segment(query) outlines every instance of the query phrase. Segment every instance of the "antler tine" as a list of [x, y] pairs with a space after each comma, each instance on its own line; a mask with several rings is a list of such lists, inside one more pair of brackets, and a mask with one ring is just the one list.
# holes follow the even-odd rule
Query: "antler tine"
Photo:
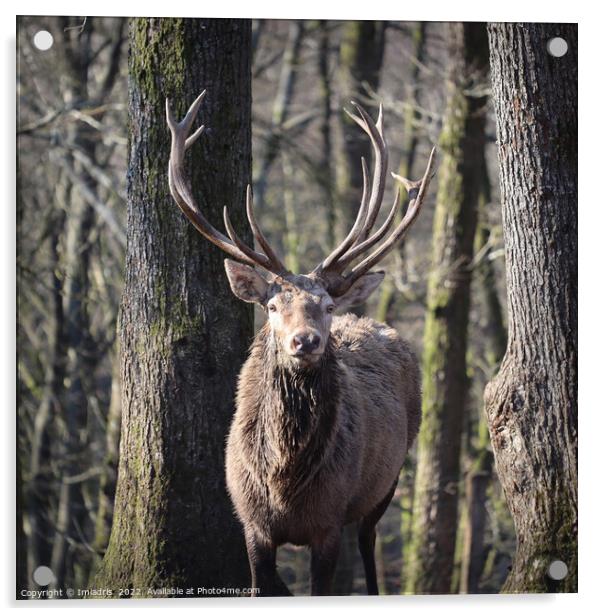
[[339, 272], [344, 269], [343, 259], [347, 264], [346, 253], [351, 249], [357, 254], [354, 247], [359, 244], [363, 245], [365, 250], [371, 245], [365, 246], [365, 242], [374, 224], [379, 212], [383, 196], [388, 157], [386, 145], [383, 136], [383, 118], [382, 105], [379, 106], [379, 113], [376, 125], [365, 110], [358, 103], [351, 101], [359, 115], [355, 115], [345, 108], [344, 112], [370, 137], [374, 152], [374, 163], [373, 180], [370, 184], [366, 161], [362, 156], [363, 190], [361, 205], [354, 224], [348, 235], [338, 247], [314, 269], [314, 272], [332, 271]]
[[266, 255], [275, 266], [283, 272], [285, 272], [286, 268], [269, 244], [257, 222], [255, 217], [251, 185], [248, 183], [246, 194], [246, 212], [249, 223], [254, 236], [257, 241], [263, 249]]
[[[257, 254], [254, 250], [248, 247], [239, 237], [234, 229], [229, 216], [227, 206], [224, 206], [223, 211], [223, 218], [225, 227], [229, 237], [238, 249], [248, 257], [249, 259], [254, 260], [254, 255]], [[262, 263], [257, 263], [260, 265], [269, 271], [271, 271]]]
[[364, 225], [367, 213], [368, 197], [370, 190], [370, 183], [366, 161], [363, 156], [361, 160], [363, 179], [363, 190], [361, 202], [356, 219], [352, 228], [344, 240], [314, 271], [315, 272], [330, 268], [335, 268], [334, 264], [338, 263], [338, 259], [354, 244], [362, 230]]
[[[189, 187], [184, 168], [184, 155], [186, 150], [193, 145], [204, 131], [204, 126], [199, 127], [193, 134], [189, 136], [190, 130], [207, 91], [203, 91], [192, 104], [181, 122], [176, 121], [170, 106], [169, 99], [166, 99], [166, 118], [172, 136], [171, 151], [168, 168], [169, 187], [172, 196], [183, 213], [203, 236], [235, 259], [251, 266], [257, 265], [272, 273], [281, 274], [286, 271], [280, 260], [272, 258], [276, 255], [271, 251], [267, 256], [245, 245], [235, 233], [231, 233], [232, 229], [227, 229], [230, 239], [214, 227], [203, 215]], [[258, 229], [256, 224], [251, 224], [252, 228]]]
[[398, 189], [395, 196], [394, 202], [386, 219], [379, 229], [371, 236], [359, 244], [354, 245], [339, 261], [338, 266], [341, 272], [343, 270], [360, 255], [368, 250], [382, 239], [389, 230], [394, 220], [400, 201], [400, 192]]
[[432, 171], [434, 165], [436, 154], [436, 148], [433, 148], [430, 155], [426, 170], [420, 182], [412, 182], [402, 177], [403, 183], [410, 187], [410, 197], [412, 197], [405, 214], [400, 223], [393, 232], [382, 245], [352, 269], [351, 273], [343, 279], [334, 292], [336, 295], [340, 295], [350, 288], [352, 284], [386, 256], [394, 246], [397, 241], [402, 238], [415, 220], [420, 210], [431, 180], [433, 176]]
[[357, 241], [362, 242], [367, 238], [377, 218], [383, 200], [388, 161], [388, 150], [384, 138], [382, 105], [379, 106], [379, 113], [376, 125], [371, 117], [362, 106], [352, 100], [352, 103], [359, 113], [360, 118], [348, 112], [349, 117], [355, 121], [369, 136], [374, 150], [374, 164], [372, 188], [368, 211], [368, 216], [364, 227]]

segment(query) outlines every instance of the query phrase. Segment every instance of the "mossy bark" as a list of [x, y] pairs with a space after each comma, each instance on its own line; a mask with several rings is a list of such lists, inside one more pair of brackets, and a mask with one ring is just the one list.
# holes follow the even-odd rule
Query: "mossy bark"
[[[349, 21], [344, 24], [340, 46], [338, 76], [339, 100], [338, 145], [336, 155], [336, 198], [337, 220], [335, 226], [337, 238], [339, 242], [346, 236], [356, 217], [360, 205], [363, 185], [361, 162], [362, 156], [369, 162], [372, 156], [369, 137], [342, 111], [344, 107], [349, 108], [350, 101], [360, 100], [365, 93], [365, 83], [374, 91], [378, 89], [383, 58], [387, 21]], [[364, 313], [364, 305], [354, 306], [350, 311], [358, 315]]]
[[[412, 34], [413, 54], [416, 61], [413, 63], [407, 86], [407, 93], [405, 99], [406, 106], [403, 117], [403, 142], [402, 156], [398, 172], [403, 177], [413, 179], [414, 173], [414, 165], [418, 148], [419, 132], [416, 126], [421, 114], [417, 111], [420, 68], [423, 62], [426, 48], [426, 34], [427, 22], [419, 22], [413, 26]], [[395, 286], [390, 275], [382, 283], [376, 315], [376, 320], [383, 322], [390, 321], [399, 310], [394, 311], [395, 297]], [[403, 284], [407, 279], [407, 265], [405, 243], [402, 239], [398, 246], [401, 267], [398, 275]], [[395, 223], [399, 224], [401, 220], [401, 213], [397, 213]]]
[[[351, 21], [344, 24], [339, 54], [339, 101], [342, 107], [348, 107], [350, 102], [366, 91], [363, 84], [368, 84], [374, 91], [378, 88], [384, 51], [386, 22], [374, 21]], [[368, 162], [371, 158], [371, 145], [368, 137], [340, 108], [339, 115], [341, 132], [337, 154], [336, 179], [336, 192], [338, 215], [337, 233], [339, 240], [345, 237], [354, 221], [360, 204], [363, 184], [362, 180], [361, 157], [365, 157]]]
[[423, 362], [423, 421], [418, 441], [418, 460], [413, 513], [412, 538], [409, 554], [407, 590], [414, 593], [450, 593], [456, 538], [460, 450], [468, 382], [466, 370], [467, 329], [470, 298], [471, 264], [477, 216], [478, 200], [483, 172], [481, 152], [485, 134], [485, 97], [469, 97], [469, 87], [480, 80], [487, 67], [487, 41], [485, 25], [477, 23], [448, 25], [450, 65], [447, 109], [440, 142], [441, 162], [438, 173], [439, 182], [433, 229], [433, 257], [428, 283]]
[[[481, 412], [477, 425], [476, 443], [471, 454], [472, 459], [470, 469], [466, 478], [466, 495], [465, 502], [467, 518], [463, 542], [460, 582], [460, 593], [477, 593], [481, 591], [480, 582], [485, 566], [490, 546], [485, 545], [485, 534], [487, 522], [487, 505], [493, 473], [493, 458], [485, 413]], [[485, 339], [485, 365], [488, 372], [488, 378], [497, 371], [504, 354], [507, 342], [507, 332], [503, 316], [503, 312], [496, 286], [496, 275], [493, 263], [489, 258], [488, 244], [490, 236], [490, 230], [486, 219], [487, 207], [491, 205], [491, 186], [485, 163], [484, 168], [483, 184], [479, 207], [479, 217], [475, 240], [475, 254], [481, 254], [476, 273], [482, 299], [483, 314], [480, 320]], [[485, 158], [485, 150], [481, 153]]]
[[181, 117], [190, 103], [205, 88], [208, 93], [199, 115], [207, 130], [188, 155], [192, 189], [206, 217], [220, 227], [222, 205], [228, 204], [234, 224], [246, 242], [250, 240], [244, 219], [244, 189], [251, 176], [251, 22], [246, 20], [190, 19], [133, 19], [130, 24], [129, 86], [130, 130], [128, 186], [128, 235], [125, 280], [119, 328], [121, 350], [122, 432], [113, 526], [107, 551], [94, 582], [94, 587], [139, 589], [142, 597], [151, 589], [167, 587], [247, 587], [248, 567], [243, 537], [226, 490], [224, 472], [224, 442], [233, 412], [237, 376], [254, 330], [251, 308], [232, 297], [223, 268], [223, 253], [201, 237], [184, 218], [169, 195], [167, 177], [170, 138], [165, 119], [165, 98], [169, 96], [176, 114]]
[[[508, 592], [577, 591], [577, 26], [573, 24], [489, 24], [493, 95], [496, 112], [508, 297], [508, 346], [499, 372], [486, 388], [485, 400], [496, 467], [515, 524], [518, 545], [513, 565], [503, 589]], [[560, 59], [547, 54], [546, 42], [557, 35], [568, 41], [568, 53]], [[554, 581], [546, 575], [551, 560], [564, 560], [569, 573], [563, 581]]]

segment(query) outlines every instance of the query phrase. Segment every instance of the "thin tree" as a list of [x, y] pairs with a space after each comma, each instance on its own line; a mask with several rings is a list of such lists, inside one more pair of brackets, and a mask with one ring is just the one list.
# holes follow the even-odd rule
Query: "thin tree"
[[[371, 151], [369, 139], [365, 135], [341, 109], [364, 92], [366, 83], [373, 91], [378, 89], [384, 52], [386, 21], [349, 21], [344, 24], [338, 58], [339, 117], [336, 156], [335, 181], [336, 212], [335, 233], [339, 242], [349, 231], [349, 221], [354, 220], [361, 197], [363, 183], [361, 167], [358, 163], [362, 156], [370, 161]], [[351, 527], [344, 530], [334, 584], [334, 589], [337, 594], [347, 595], [351, 593], [354, 575], [356, 544], [356, 534]], [[351, 311], [360, 314], [363, 310], [363, 306], [354, 306]]]
[[[424, 60], [426, 49], [426, 36], [427, 22], [420, 22], [412, 26], [411, 34], [413, 50], [412, 67], [406, 84], [405, 107], [403, 118], [403, 133], [402, 156], [398, 172], [401, 177], [414, 177], [414, 168], [420, 133], [417, 124], [421, 118], [417, 108], [419, 102], [420, 78], [420, 68]], [[387, 321], [391, 314], [395, 298], [395, 286], [391, 277], [386, 277], [381, 286], [381, 291], [376, 315], [376, 319], [380, 321]], [[404, 280], [407, 270], [405, 244], [402, 240], [399, 245], [398, 251], [401, 263], [400, 280]], [[398, 214], [397, 219], [401, 219]]]
[[423, 364], [423, 421], [418, 441], [418, 457], [412, 525], [412, 541], [409, 552], [407, 590], [416, 593], [450, 593], [456, 538], [460, 455], [463, 424], [468, 387], [466, 368], [467, 331], [470, 299], [471, 266], [479, 197], [483, 172], [482, 143], [485, 138], [485, 95], [470, 91], [480, 84], [487, 67], [487, 39], [485, 25], [478, 23], [456, 23], [448, 25], [449, 69], [447, 108], [440, 143], [442, 158], [439, 170], [439, 183], [434, 220], [432, 264], [428, 282]]
[[371, 153], [369, 139], [354, 124], [342, 110], [349, 102], [364, 93], [366, 84], [373, 91], [377, 91], [380, 80], [380, 74], [384, 53], [386, 22], [378, 21], [349, 21], [344, 24], [339, 54], [338, 78], [340, 118], [339, 127], [341, 132], [337, 154], [336, 177], [336, 190], [339, 216], [338, 235], [341, 239], [348, 233], [348, 221], [354, 219], [361, 198], [362, 186], [362, 171], [358, 162], [362, 156], [369, 162]]
[[[470, 469], [466, 478], [466, 521], [463, 538], [464, 543], [463, 547], [460, 580], [460, 593], [480, 593], [480, 582], [489, 550], [485, 543], [488, 496], [493, 476], [493, 459], [485, 413], [480, 411], [476, 429], [475, 444], [472, 448]], [[484, 367], [488, 379], [498, 370], [506, 348], [507, 336], [502, 307], [496, 286], [496, 274], [493, 262], [490, 257], [491, 253], [490, 239], [491, 234], [487, 219], [487, 212], [491, 205], [491, 187], [488, 173], [484, 162], [483, 188], [480, 199], [479, 216], [475, 240], [475, 254], [478, 259], [475, 270], [481, 296], [482, 314], [480, 321], [485, 338]]]
[[[507, 24], [489, 24], [493, 96], [496, 113], [508, 299], [508, 346], [499, 372], [486, 388], [485, 399], [495, 464], [517, 532], [517, 552], [503, 590], [511, 592], [577, 591], [577, 26], [573, 24]], [[549, 55], [545, 46], [552, 37], [562, 37], [569, 45], [565, 56], [558, 58]], [[553, 560], [563, 560], [569, 571], [564, 580], [554, 581], [546, 573]]]
[[197, 233], [181, 214], [169, 194], [167, 178], [170, 138], [165, 119], [165, 98], [170, 98], [174, 113], [182, 118], [186, 108], [203, 89], [209, 91], [202, 111], [206, 134], [195, 147], [190, 166], [192, 187], [209, 219], [218, 226], [223, 205], [228, 204], [238, 230], [243, 224], [244, 186], [250, 181], [251, 160], [251, 22], [246, 20], [133, 19], [129, 25], [130, 137], [128, 169], [128, 235], [125, 282], [120, 321], [122, 400], [122, 433], [113, 525], [109, 545], [93, 585], [105, 588], [124, 588], [201, 587], [248, 587], [248, 566], [242, 531], [233, 514], [224, 479], [224, 442], [232, 415], [236, 380], [253, 331], [252, 310], [230, 294], [223, 266], [223, 255]]
[[287, 41], [283, 56], [277, 91], [273, 102], [271, 123], [265, 139], [265, 144], [258, 171], [254, 178], [254, 202], [258, 210], [263, 208], [269, 172], [281, 149], [282, 135], [284, 128], [284, 124], [289, 116], [291, 103], [297, 78], [299, 57], [305, 30], [304, 21], [290, 20], [289, 29]]

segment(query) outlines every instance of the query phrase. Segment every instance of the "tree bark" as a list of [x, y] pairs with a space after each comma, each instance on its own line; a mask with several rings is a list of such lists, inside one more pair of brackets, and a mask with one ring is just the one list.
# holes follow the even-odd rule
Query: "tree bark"
[[[510, 592], [577, 591], [577, 26], [569, 24], [506, 24], [489, 25], [493, 94], [496, 112], [508, 297], [508, 346], [499, 372], [486, 388], [485, 401], [496, 466], [517, 532], [517, 551], [504, 590]], [[546, 50], [547, 40], [558, 35], [568, 42], [568, 53], [562, 58], [551, 57]], [[552, 560], [562, 560], [568, 567], [567, 578], [555, 582], [545, 574]]]
[[128, 188], [128, 243], [120, 325], [122, 396], [122, 432], [113, 526], [108, 548], [95, 582], [96, 587], [140, 589], [142, 597], [155, 587], [246, 587], [249, 575], [244, 540], [227, 493], [224, 474], [224, 442], [233, 412], [236, 380], [253, 332], [252, 308], [231, 296], [223, 266], [223, 254], [197, 233], [181, 214], [168, 193], [167, 174], [170, 140], [165, 120], [165, 97], [169, 97], [175, 113], [181, 117], [194, 98], [206, 87], [208, 93], [199, 115], [208, 129], [189, 154], [192, 189], [205, 216], [219, 227], [223, 204], [229, 204], [232, 221], [246, 242], [251, 238], [244, 224], [244, 190], [251, 177], [251, 22], [246, 20], [212, 19], [132, 19], [130, 27], [129, 75], [130, 137]]
[[439, 170], [439, 185], [434, 219], [432, 264], [428, 282], [423, 364], [423, 422], [418, 441], [418, 458], [409, 567], [408, 591], [416, 593], [449, 593], [451, 588], [456, 537], [460, 451], [468, 382], [466, 371], [467, 328], [470, 299], [471, 266], [479, 196], [483, 172], [481, 151], [484, 138], [486, 96], [468, 96], [469, 88], [481, 79], [487, 68], [487, 41], [485, 25], [477, 23], [455, 23], [448, 26], [450, 66], [447, 110], [440, 142], [442, 159]]

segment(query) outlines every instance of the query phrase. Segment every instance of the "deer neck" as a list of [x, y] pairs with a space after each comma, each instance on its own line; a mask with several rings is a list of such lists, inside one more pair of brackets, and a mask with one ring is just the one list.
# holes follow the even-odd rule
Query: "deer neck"
[[271, 474], [276, 481], [280, 481], [286, 490], [299, 489], [319, 467], [332, 440], [336, 427], [338, 416], [340, 370], [335, 355], [333, 342], [329, 342], [321, 359], [316, 365], [306, 369], [295, 368], [282, 355], [274, 341], [269, 338], [265, 340], [264, 365], [266, 389], [262, 394], [260, 428], [269, 442]]

